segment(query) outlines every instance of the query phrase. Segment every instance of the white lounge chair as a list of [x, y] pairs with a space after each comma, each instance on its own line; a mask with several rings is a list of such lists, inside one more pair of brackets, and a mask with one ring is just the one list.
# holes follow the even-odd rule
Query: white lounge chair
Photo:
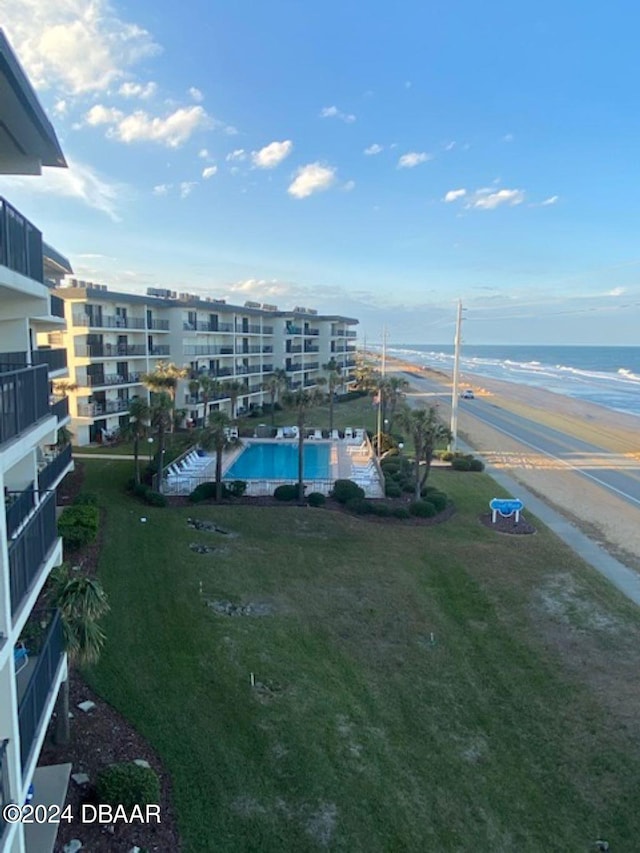
[[300, 437], [299, 436], [299, 430], [297, 425], [293, 425], [293, 426], [289, 428], [291, 437], [296, 438]]
[[346, 427], [344, 431], [344, 436], [345, 440], [352, 440], [354, 436], [353, 428], [349, 427]]
[[285, 436], [283, 427], [278, 427], [277, 430], [275, 438], [278, 439], [284, 439]]
[[313, 430], [313, 434], [308, 437], [315, 440], [322, 440], [323, 438], [322, 430], [316, 428], [316, 429]]
[[238, 427], [231, 427], [229, 431], [229, 436], [231, 440], [237, 440], [239, 437], [239, 432]]
[[356, 439], [361, 442], [364, 442], [364, 429], [355, 429], [354, 431], [353, 438]]
[[333, 429], [332, 428], [330, 438], [331, 436], [331, 440], [339, 440], [340, 437], [338, 429]]

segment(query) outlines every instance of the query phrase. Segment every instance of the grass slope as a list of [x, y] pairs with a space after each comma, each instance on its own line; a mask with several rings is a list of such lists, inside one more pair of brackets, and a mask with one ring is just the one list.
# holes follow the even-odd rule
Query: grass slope
[[[640, 762], [635, 739], [608, 715], [599, 695], [550, 640], [559, 632], [581, 631], [598, 652], [615, 660], [630, 637], [638, 639], [638, 620], [632, 608], [544, 529], [531, 537], [501, 537], [479, 525], [476, 518], [496, 491], [487, 476], [438, 471], [432, 479], [456, 499], [458, 514], [437, 528], [386, 525], [310, 508], [201, 507], [175, 510], [146, 508], [121, 493], [130, 465], [104, 461], [87, 463], [87, 490], [98, 492], [107, 510], [107, 532], [99, 571], [113, 606], [105, 625], [109, 640], [101, 661], [90, 675], [93, 686], [135, 724], [159, 751], [171, 772], [181, 831], [188, 851], [420, 851], [424, 850], [587, 851], [595, 838], [608, 837], [617, 851], [636, 849], [640, 820], [635, 800]], [[265, 617], [223, 617], [205, 605], [207, 600], [268, 603], [274, 611]], [[543, 606], [561, 578], [570, 578], [573, 597], [560, 615]], [[235, 539], [194, 531], [185, 524], [189, 515], [213, 520], [239, 535]], [[199, 556], [187, 549], [191, 541], [219, 546], [220, 554]], [[597, 631], [583, 613], [597, 613], [616, 630]], [[270, 690], [251, 689], [250, 673]]]

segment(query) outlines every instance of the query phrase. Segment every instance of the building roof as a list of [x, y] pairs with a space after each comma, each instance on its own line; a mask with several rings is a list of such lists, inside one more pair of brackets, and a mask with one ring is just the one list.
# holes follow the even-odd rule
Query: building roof
[[73, 273], [70, 261], [64, 256], [51, 246], [44, 241], [42, 247], [45, 267], [50, 266], [56, 274], [62, 276]]
[[66, 161], [52, 125], [48, 119], [28, 79], [1, 28], [0, 30], [0, 174], [40, 174], [42, 166], [67, 167]]

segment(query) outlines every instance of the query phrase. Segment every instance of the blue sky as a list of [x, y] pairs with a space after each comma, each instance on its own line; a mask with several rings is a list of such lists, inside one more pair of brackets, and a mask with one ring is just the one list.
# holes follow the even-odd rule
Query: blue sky
[[322, 3], [189, 0], [186, 4], [65, 0], [4, 0], [2, 24], [56, 128], [71, 169], [47, 170], [42, 178], [0, 178], [0, 191], [43, 229], [46, 239], [70, 257], [78, 276], [137, 292], [151, 285], [227, 297], [230, 301], [264, 300], [286, 308], [303, 305], [358, 317], [369, 340], [379, 340], [385, 322], [392, 342], [451, 343], [458, 296], [465, 305], [465, 340], [471, 343], [637, 344], [640, 298], [640, 260], [635, 209], [640, 115], [637, 109], [636, 36], [640, 13], [631, 2], [619, 3], [608, 15], [586, 3], [441, 2], [363, 3], [328, 0]]

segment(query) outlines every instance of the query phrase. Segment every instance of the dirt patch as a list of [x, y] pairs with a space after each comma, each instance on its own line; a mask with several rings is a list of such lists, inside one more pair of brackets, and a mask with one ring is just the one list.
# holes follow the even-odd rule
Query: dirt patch
[[227, 548], [217, 548], [217, 547], [199, 543], [190, 543], [188, 547], [193, 552], [199, 554], [216, 554], [220, 556], [228, 554], [229, 552]]
[[479, 521], [486, 527], [498, 533], [516, 535], [529, 535], [537, 532], [537, 528], [525, 520], [522, 513], [517, 523], [514, 516], [504, 518], [498, 514], [495, 524], [492, 520], [492, 513], [488, 513], [484, 513], [479, 516]]
[[225, 528], [221, 527], [214, 522], [202, 519], [188, 518], [187, 521], [187, 525], [191, 528], [200, 532], [207, 532], [216, 533], [231, 538], [237, 538], [238, 534], [230, 531]]
[[226, 600], [219, 600], [215, 601], [207, 600], [206, 605], [219, 615], [235, 617], [241, 616], [254, 617], [262, 617], [272, 615], [274, 608], [270, 603], [263, 602], [249, 603], [245, 605], [238, 605]]

